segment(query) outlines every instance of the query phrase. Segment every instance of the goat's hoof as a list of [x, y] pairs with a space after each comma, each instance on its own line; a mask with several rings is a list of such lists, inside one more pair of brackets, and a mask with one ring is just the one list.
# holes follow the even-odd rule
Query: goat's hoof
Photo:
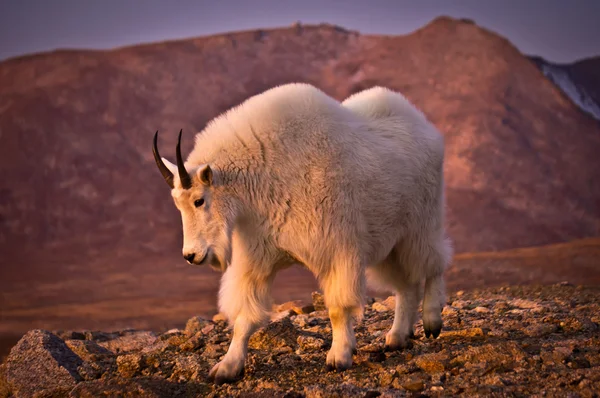
[[390, 330], [386, 336], [386, 340], [384, 350], [389, 352], [413, 348], [413, 343], [409, 339], [409, 335], [404, 336], [403, 334], [392, 333]]
[[429, 338], [430, 336], [434, 339], [438, 338], [441, 332], [442, 328], [442, 324], [441, 320], [439, 320], [441, 321], [428, 323], [424, 322], [424, 331], [426, 338]]
[[214, 366], [209, 373], [208, 379], [218, 385], [234, 382], [238, 380], [243, 377], [244, 373], [244, 367], [242, 362], [241, 368], [239, 364], [232, 364], [221, 361]]
[[340, 351], [336, 352], [332, 348], [327, 355], [326, 366], [327, 371], [335, 370], [339, 372], [349, 369], [352, 365], [352, 350], [350, 349], [346, 351]]
[[384, 347], [384, 351], [387, 352], [391, 352], [398, 351], [406, 349], [410, 349], [414, 347], [412, 341], [406, 340], [405, 342], [401, 343], [386, 343]]
[[347, 364], [338, 363], [334, 364], [327, 364], [326, 367], [327, 372], [331, 372], [335, 371], [340, 372], [344, 371], [350, 368], [351, 368], [352, 364]]

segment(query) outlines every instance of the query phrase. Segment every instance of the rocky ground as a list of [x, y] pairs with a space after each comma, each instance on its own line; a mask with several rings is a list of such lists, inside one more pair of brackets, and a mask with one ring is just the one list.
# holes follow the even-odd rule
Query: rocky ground
[[384, 337], [392, 322], [393, 297], [383, 300], [370, 300], [363, 322], [356, 327], [358, 346], [352, 369], [340, 373], [325, 371], [325, 357], [331, 341], [331, 328], [319, 294], [313, 294], [313, 304], [286, 303], [277, 307], [271, 323], [253, 336], [244, 376], [235, 383], [216, 386], [207, 380], [208, 371], [225, 354], [231, 333], [218, 315], [212, 321], [196, 317], [189, 320], [184, 330], [172, 330], [163, 334], [131, 330], [109, 333], [88, 331], [75, 332], [31, 330], [18, 342], [0, 369], [0, 396], [75, 397], [125, 396], [170, 397], [178, 396], [317, 397], [463, 396], [524, 396], [597, 397], [600, 389], [600, 288], [576, 286], [564, 283], [550, 286], [507, 287], [452, 293], [443, 312], [444, 328], [438, 340], [425, 339], [421, 323], [417, 323], [412, 348], [396, 352], [383, 352]]

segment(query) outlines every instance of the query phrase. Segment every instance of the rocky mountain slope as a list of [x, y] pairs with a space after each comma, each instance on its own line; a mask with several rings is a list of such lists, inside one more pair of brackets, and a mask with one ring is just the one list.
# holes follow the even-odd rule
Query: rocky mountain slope
[[432, 396], [530, 396], [534, 395], [595, 397], [600, 389], [600, 288], [559, 284], [550, 286], [508, 287], [454, 293], [443, 310], [444, 328], [438, 340], [424, 339], [421, 321], [417, 325], [412, 346], [404, 351], [388, 352], [383, 351], [385, 335], [392, 322], [394, 298], [369, 302], [364, 320], [356, 328], [358, 345], [352, 369], [341, 372], [325, 372], [325, 357], [331, 342], [331, 330], [327, 314], [322, 308], [322, 296], [315, 294], [312, 305], [285, 304], [277, 307], [272, 322], [252, 336], [245, 372], [241, 379], [231, 384], [215, 385], [207, 380], [208, 371], [224, 354], [229, 344], [230, 332], [219, 318], [212, 320], [195, 317], [188, 321], [185, 329], [175, 329], [162, 334], [131, 330], [109, 333], [94, 331], [75, 332], [32, 330], [20, 340], [0, 369], [0, 396], [79, 397], [115, 396], [145, 397], [226, 396], [262, 397], [377, 397]]

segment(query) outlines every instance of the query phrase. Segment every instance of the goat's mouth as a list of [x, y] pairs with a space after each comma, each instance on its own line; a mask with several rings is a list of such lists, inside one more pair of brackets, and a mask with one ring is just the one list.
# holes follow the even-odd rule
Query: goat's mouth
[[204, 265], [211, 256], [211, 250], [210, 248], [206, 250], [204, 255], [199, 261], [195, 262], [193, 262], [197, 265]]

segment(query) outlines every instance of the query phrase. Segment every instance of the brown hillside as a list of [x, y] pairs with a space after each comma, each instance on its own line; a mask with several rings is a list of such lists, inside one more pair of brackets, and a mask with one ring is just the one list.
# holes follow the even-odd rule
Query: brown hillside
[[[60, 51], [17, 58], [0, 63], [0, 251], [0, 291], [19, 287], [23, 293], [40, 283], [55, 284], [48, 300], [59, 304], [77, 297], [93, 301], [105, 296], [105, 286], [99, 283], [63, 285], [64, 281], [99, 281], [121, 275], [129, 283], [126, 294], [159, 297], [166, 283], [159, 283], [152, 292], [144, 284], [146, 275], [161, 275], [161, 282], [172, 279], [181, 291], [206, 294], [192, 273], [207, 276], [207, 270], [174, 269], [184, 264], [180, 254], [181, 229], [179, 216], [151, 156], [151, 139], [157, 128], [162, 131], [160, 146], [164, 155], [173, 156], [177, 130], [183, 127], [186, 152], [191, 149], [193, 132], [201, 130], [209, 119], [246, 98], [282, 82], [301, 81], [313, 83], [338, 99], [377, 84], [402, 91], [433, 120], [447, 138], [447, 162], [446, 167], [449, 231], [458, 252], [507, 249], [600, 235], [600, 185], [596, 177], [600, 166], [600, 129], [598, 123], [577, 109], [532, 63], [504, 39], [472, 23], [440, 17], [418, 31], [406, 36], [362, 35], [329, 25], [303, 26], [238, 33], [123, 48], [110, 51]], [[214, 295], [217, 279], [212, 275], [210, 290]]]
[[367, 36], [326, 25], [246, 32], [123, 48], [110, 51], [60, 51], [12, 59], [0, 64], [0, 128], [2, 132], [0, 199], [1, 245], [19, 256], [29, 247], [35, 247], [32, 257], [46, 257], [49, 249], [75, 249], [78, 257], [126, 246], [140, 249], [145, 260], [158, 251], [178, 255], [179, 220], [151, 158], [150, 141], [155, 129], [163, 130], [161, 148], [173, 148], [176, 130], [184, 128], [186, 148], [191, 148], [192, 133], [201, 129], [210, 118], [251, 95], [277, 84], [300, 80], [314, 83], [338, 99], [373, 85], [384, 85], [402, 91], [434, 121], [447, 137], [447, 174], [450, 230], [458, 251], [493, 250], [555, 242], [599, 234], [600, 188], [595, 176], [600, 167], [600, 130], [597, 123], [577, 110], [541, 73], [506, 40], [473, 24], [440, 17], [425, 27], [407, 36]]

